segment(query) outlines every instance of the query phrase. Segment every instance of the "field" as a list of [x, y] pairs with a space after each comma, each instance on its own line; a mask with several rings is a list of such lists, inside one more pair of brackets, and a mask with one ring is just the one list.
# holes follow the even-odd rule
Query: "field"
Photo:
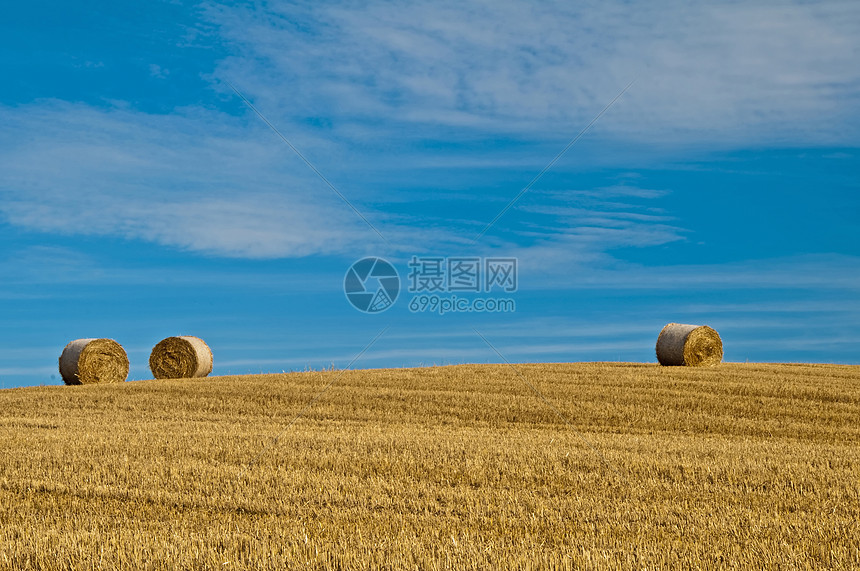
[[860, 568], [860, 366], [729, 364], [707, 369], [665, 368], [649, 364], [582, 363], [578, 364], [480, 365], [362, 371], [332, 371], [66, 387], [38, 387], [0, 391], [0, 569], [491, 569]]

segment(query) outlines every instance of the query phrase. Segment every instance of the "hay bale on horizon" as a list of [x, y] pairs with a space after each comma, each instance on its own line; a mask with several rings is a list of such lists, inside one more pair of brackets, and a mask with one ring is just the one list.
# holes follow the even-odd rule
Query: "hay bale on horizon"
[[101, 338], [85, 338], [72, 341], [66, 345], [59, 359], [59, 371], [66, 385], [125, 382], [129, 372], [129, 361], [126, 353], [120, 344], [111, 339]]
[[669, 323], [660, 332], [656, 345], [656, 354], [660, 364], [666, 366], [714, 366], [722, 362], [723, 352], [722, 342], [718, 333], [712, 328], [702, 325], [696, 325]]
[[192, 336], [176, 336], [163, 339], [153, 348], [149, 360], [150, 369], [156, 379], [195, 378], [205, 377], [211, 373], [213, 366], [213, 355], [211, 349], [202, 339]]

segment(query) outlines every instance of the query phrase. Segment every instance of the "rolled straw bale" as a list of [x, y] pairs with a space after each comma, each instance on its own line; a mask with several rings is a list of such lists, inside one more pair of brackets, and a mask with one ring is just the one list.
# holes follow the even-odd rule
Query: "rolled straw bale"
[[715, 366], [722, 361], [723, 351], [721, 338], [715, 330], [707, 326], [669, 323], [662, 330], [658, 337], [656, 345], [657, 358], [661, 365], [688, 366]]
[[149, 360], [149, 366], [155, 378], [162, 379], [205, 377], [212, 372], [213, 364], [213, 355], [209, 347], [202, 339], [192, 336], [176, 336], [163, 339], [153, 348]]
[[126, 353], [120, 344], [111, 339], [99, 338], [88, 338], [74, 340], [66, 345], [59, 359], [59, 371], [66, 385], [71, 385], [124, 382], [128, 376], [129, 368], [129, 361]]

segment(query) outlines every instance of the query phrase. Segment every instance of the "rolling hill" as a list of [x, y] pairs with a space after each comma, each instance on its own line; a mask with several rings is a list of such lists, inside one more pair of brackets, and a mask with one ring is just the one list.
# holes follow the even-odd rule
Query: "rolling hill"
[[860, 366], [765, 364], [725, 364], [712, 368], [688, 368], [629, 363], [574, 363], [570, 364], [468, 365], [429, 368], [313, 372], [0, 390], [0, 567], [12, 569], [261, 569], [720, 568], [860, 568]]

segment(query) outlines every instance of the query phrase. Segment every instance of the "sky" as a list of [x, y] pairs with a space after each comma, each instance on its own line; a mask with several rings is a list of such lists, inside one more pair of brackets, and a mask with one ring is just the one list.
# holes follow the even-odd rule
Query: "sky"
[[[215, 356], [214, 374], [276, 373], [313, 369], [429, 366], [462, 363], [609, 361], [655, 362], [654, 343], [668, 322], [707, 324], [721, 333], [726, 361], [860, 363], [860, 8], [856, 0], [787, 2], [509, 2], [505, 1], [361, 2], [154, 2], [9, 2], [0, 29], [0, 388], [61, 384], [56, 362], [66, 343], [81, 337], [113, 337], [129, 352], [131, 380], [150, 378], [148, 354], [157, 341], [172, 335], [195, 335], [207, 340]], [[345, 285], [385, 294], [372, 312], [355, 307], [344, 286], [352, 264], [367, 257], [396, 272], [396, 290], [369, 269]], [[500, 259], [516, 280], [494, 282], [488, 268]]]

